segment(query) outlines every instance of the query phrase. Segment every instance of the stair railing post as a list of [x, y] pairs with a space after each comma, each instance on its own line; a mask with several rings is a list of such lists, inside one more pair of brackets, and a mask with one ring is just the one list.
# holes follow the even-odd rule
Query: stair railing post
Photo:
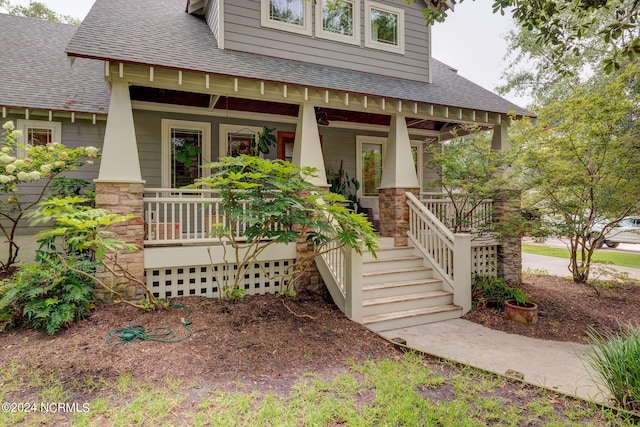
[[345, 309], [347, 317], [353, 321], [360, 323], [363, 321], [363, 304], [362, 275], [363, 271], [362, 264], [362, 255], [358, 254], [352, 247], [345, 247], [345, 281]]
[[462, 307], [463, 315], [471, 310], [471, 281], [472, 277], [471, 260], [471, 243], [472, 235], [468, 233], [454, 233], [453, 252], [454, 295], [454, 304]]

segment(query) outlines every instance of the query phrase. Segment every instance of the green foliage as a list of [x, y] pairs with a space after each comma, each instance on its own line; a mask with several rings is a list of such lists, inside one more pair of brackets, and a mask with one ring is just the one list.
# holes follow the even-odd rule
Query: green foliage
[[12, 5], [9, 0], [0, 0], [0, 7], [4, 8], [9, 14], [14, 15], [46, 20], [54, 22], [59, 22], [71, 24], [77, 26], [81, 23], [79, 19], [69, 15], [61, 15], [48, 8], [44, 3], [34, 1], [30, 1], [28, 6], [16, 5]]
[[[164, 307], [164, 303], [154, 297], [142, 280], [131, 273], [118, 262], [118, 255], [124, 251], [132, 252], [138, 249], [137, 245], [120, 240], [116, 234], [108, 230], [110, 226], [134, 219], [135, 215], [118, 215], [104, 209], [100, 209], [90, 206], [89, 199], [78, 196], [71, 196], [62, 198], [51, 198], [41, 203], [32, 216], [32, 224], [36, 225], [43, 222], [53, 224], [50, 228], [35, 235], [41, 245], [39, 254], [42, 259], [57, 259], [67, 268], [93, 280], [122, 302], [137, 308], [159, 308]], [[117, 291], [101, 280], [66, 263], [65, 259], [70, 254], [80, 254], [87, 257], [87, 253], [94, 253], [88, 257], [95, 258], [112, 276], [124, 278], [130, 283], [141, 287], [146, 295], [147, 301], [142, 304], [138, 304], [128, 301]]]
[[541, 112], [535, 125], [525, 120], [515, 122], [511, 136], [512, 145], [522, 153], [519, 159], [526, 185], [530, 190], [523, 199], [525, 207], [537, 209], [543, 219], [542, 227], [548, 234], [570, 238], [570, 269], [576, 282], [584, 283], [588, 280], [591, 258], [595, 248], [591, 243], [601, 236], [592, 230], [597, 221], [605, 221], [602, 233], [606, 233], [622, 218], [640, 210], [640, 156], [634, 155], [638, 148], [637, 142], [640, 131], [640, 123], [636, 119], [640, 113], [640, 94], [630, 89], [638, 83], [637, 66], [629, 66], [625, 73], [606, 85], [580, 88], [568, 98], [548, 105]]
[[[85, 180], [76, 178], [62, 177], [56, 177], [52, 179], [50, 188], [51, 194], [56, 197], [79, 196], [83, 196], [91, 199], [95, 199], [95, 190], [92, 182]], [[94, 201], [89, 202], [93, 205]]]
[[276, 136], [272, 133], [276, 128], [268, 128], [267, 126], [263, 126], [263, 130], [259, 133], [257, 142], [255, 143], [255, 147], [252, 147], [253, 153], [257, 156], [261, 154], [268, 154], [270, 150], [270, 147], [274, 147], [277, 146], [277, 140]]
[[[244, 270], [269, 246], [280, 243], [289, 244], [307, 241], [315, 246], [313, 252], [307, 259], [295, 263], [278, 281], [282, 284], [292, 285], [294, 280], [306, 269], [315, 256], [329, 250], [329, 244], [336, 243], [335, 248], [350, 246], [360, 253], [365, 249], [373, 252], [377, 244], [377, 239], [370, 224], [364, 216], [357, 214], [343, 206], [346, 201], [341, 195], [325, 192], [307, 181], [315, 172], [312, 168], [302, 168], [281, 160], [271, 161], [252, 156], [243, 155], [238, 157], [221, 158], [219, 162], [208, 165], [212, 172], [210, 176], [197, 180], [194, 186], [214, 188], [220, 191], [222, 212], [228, 220], [228, 224], [214, 224], [214, 234], [229, 243], [234, 249], [234, 265], [241, 266], [235, 274], [229, 292], [239, 289], [239, 283], [244, 274]], [[242, 229], [246, 241], [237, 241], [235, 234], [236, 229]]]
[[[461, 125], [459, 129], [453, 131], [454, 138], [443, 145], [434, 144], [427, 146], [428, 158], [427, 167], [438, 171], [438, 179], [428, 184], [444, 191], [453, 205], [453, 216], [448, 226], [455, 232], [475, 232], [492, 231], [505, 236], [521, 235], [524, 222], [518, 206], [512, 212], [513, 218], [503, 217], [500, 222], [472, 223], [473, 215], [486, 203], [499, 198], [504, 199], [504, 193], [509, 192], [511, 199], [517, 201], [522, 184], [511, 167], [517, 157], [517, 151], [497, 150], [492, 149], [490, 135], [485, 131], [476, 125]], [[488, 212], [489, 217], [493, 212]]]
[[[601, 68], [608, 73], [620, 70], [625, 61], [632, 62], [640, 53], [640, 43], [639, 20], [640, 3], [636, 0], [600, 0], [596, 1], [544, 0], [535, 1], [523, 0], [493, 0], [493, 13], [510, 13], [520, 27], [526, 29], [533, 43], [545, 52], [547, 66], [554, 68], [558, 73], [568, 74], [573, 71], [567, 64], [584, 55], [589, 53], [592, 47], [590, 42], [594, 38], [600, 39], [604, 42], [598, 43], [602, 57]], [[446, 0], [438, 0], [441, 7], [427, 8], [423, 10], [428, 25], [446, 20], [447, 15]]]
[[329, 169], [327, 172], [327, 179], [330, 186], [329, 191], [344, 196], [349, 202], [350, 208], [353, 209], [357, 202], [357, 192], [360, 188], [360, 182], [354, 177], [350, 177], [343, 167], [343, 162], [341, 161], [339, 169], [335, 170]]
[[[45, 331], [50, 334], [54, 334], [61, 328], [86, 316], [93, 306], [92, 300], [94, 288], [91, 280], [85, 276], [69, 270], [58, 262], [44, 262], [22, 266], [14, 276], [0, 282], [0, 319], [14, 325], [22, 323], [30, 325], [39, 331]], [[68, 258], [67, 262], [75, 268], [91, 274], [95, 269], [97, 264], [89, 261], [80, 261]]]
[[[135, 250], [137, 246], [120, 241], [113, 232], [108, 230], [109, 226], [133, 219], [134, 215], [118, 215], [104, 209], [93, 208], [89, 204], [90, 200], [80, 196], [71, 196], [62, 198], [51, 198], [41, 203], [31, 216], [31, 224], [50, 223], [52, 227], [35, 235], [41, 245], [41, 249], [56, 253], [81, 253], [88, 250], [93, 251], [98, 262], [102, 261], [106, 251]], [[63, 246], [61, 251], [56, 246], [61, 239]]]
[[526, 294], [521, 289], [509, 286], [502, 278], [487, 276], [483, 276], [475, 275], [472, 284], [472, 300], [475, 306], [490, 307], [504, 309], [505, 301], [511, 299], [515, 300], [518, 305], [523, 305], [527, 302], [528, 298]]
[[196, 141], [184, 141], [180, 141], [180, 144], [175, 144], [174, 147], [175, 152], [174, 153], [176, 161], [183, 164], [187, 169], [193, 165], [193, 158], [202, 153], [202, 149]]
[[640, 410], [640, 359], [640, 327], [629, 324], [620, 328], [620, 333], [599, 333], [592, 329], [587, 333], [595, 349], [586, 358], [587, 362], [599, 376], [601, 382], [623, 408], [636, 411]]
[[[0, 230], [8, 244], [8, 254], [6, 260], [0, 260], [0, 270], [8, 270], [16, 263], [19, 249], [15, 241], [15, 234], [19, 223], [29, 211], [41, 201], [45, 196], [53, 179], [62, 172], [76, 169], [85, 164], [91, 163], [99, 154], [99, 150], [94, 147], [80, 147], [72, 149], [56, 142], [44, 145], [17, 144], [16, 139], [21, 136], [21, 132], [14, 129], [13, 122], [9, 121], [3, 125], [4, 137], [0, 144], [0, 217], [7, 222], [0, 222]], [[24, 193], [20, 191], [20, 184], [33, 183], [39, 183], [40, 192], [30, 201], [24, 201]]]

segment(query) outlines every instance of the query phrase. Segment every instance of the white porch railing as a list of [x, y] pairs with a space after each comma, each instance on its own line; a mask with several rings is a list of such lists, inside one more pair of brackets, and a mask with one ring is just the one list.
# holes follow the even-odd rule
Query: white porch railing
[[407, 202], [409, 206], [409, 225], [408, 236], [415, 246], [432, 265], [434, 269], [441, 278], [448, 289], [454, 293], [454, 304], [463, 308], [463, 314], [471, 310], [471, 257], [472, 235], [465, 233], [453, 233], [413, 194], [407, 192]]
[[332, 297], [334, 302], [349, 319], [361, 323], [363, 319], [362, 308], [363, 308], [362, 285], [362, 256], [349, 246], [338, 247], [340, 243], [336, 239], [326, 246], [327, 252], [316, 257], [316, 265]]
[[[456, 218], [456, 213], [454, 204], [446, 193], [436, 192], [424, 192], [420, 194], [420, 198], [425, 207], [437, 217], [439, 221], [446, 225], [449, 229], [454, 229]], [[461, 226], [466, 231], [473, 232], [477, 231], [493, 221], [493, 200], [486, 200], [481, 202], [468, 215], [464, 220], [465, 224]], [[471, 207], [469, 203], [459, 208], [464, 212], [468, 211]]]
[[205, 189], [190, 189], [146, 188], [143, 195], [145, 230], [144, 245], [175, 245], [189, 243], [209, 243], [218, 242], [218, 238], [214, 232], [216, 227], [221, 225], [232, 228], [236, 240], [242, 240], [247, 227], [247, 223], [231, 222], [222, 212], [222, 199], [217, 190]]

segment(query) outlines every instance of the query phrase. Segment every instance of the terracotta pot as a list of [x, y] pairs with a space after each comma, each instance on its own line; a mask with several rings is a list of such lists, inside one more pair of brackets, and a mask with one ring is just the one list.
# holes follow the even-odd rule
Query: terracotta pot
[[533, 324], [537, 323], [538, 317], [538, 308], [537, 304], [530, 302], [525, 303], [525, 306], [518, 305], [515, 300], [509, 300], [505, 301], [505, 309], [504, 313], [506, 318], [518, 322], [528, 324]]

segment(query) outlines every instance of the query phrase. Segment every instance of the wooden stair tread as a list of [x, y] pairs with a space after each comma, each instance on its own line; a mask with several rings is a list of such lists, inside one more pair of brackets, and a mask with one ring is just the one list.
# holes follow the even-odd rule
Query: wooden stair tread
[[443, 305], [435, 307], [423, 308], [419, 309], [402, 311], [382, 314], [369, 316], [365, 316], [363, 319], [363, 324], [367, 324], [398, 319], [406, 318], [437, 313], [461, 310], [461, 307], [451, 304], [447, 305]]
[[406, 301], [410, 301], [414, 300], [432, 298], [451, 295], [453, 294], [450, 292], [439, 290], [441, 291], [435, 291], [402, 295], [395, 296], [389, 297], [383, 297], [370, 299], [363, 301], [363, 306], [368, 306], [391, 303]]
[[441, 279], [431, 278], [424, 278], [426, 279], [421, 279], [398, 282], [389, 282], [370, 284], [363, 285], [363, 291], [370, 291], [380, 289], [399, 287], [416, 285], [427, 284], [441, 283], [443, 281]]
[[406, 267], [408, 268], [391, 269], [372, 272], [367, 272], [363, 273], [363, 277], [391, 274], [402, 273], [406, 273], [422, 271], [432, 271], [432, 269], [427, 267]]

